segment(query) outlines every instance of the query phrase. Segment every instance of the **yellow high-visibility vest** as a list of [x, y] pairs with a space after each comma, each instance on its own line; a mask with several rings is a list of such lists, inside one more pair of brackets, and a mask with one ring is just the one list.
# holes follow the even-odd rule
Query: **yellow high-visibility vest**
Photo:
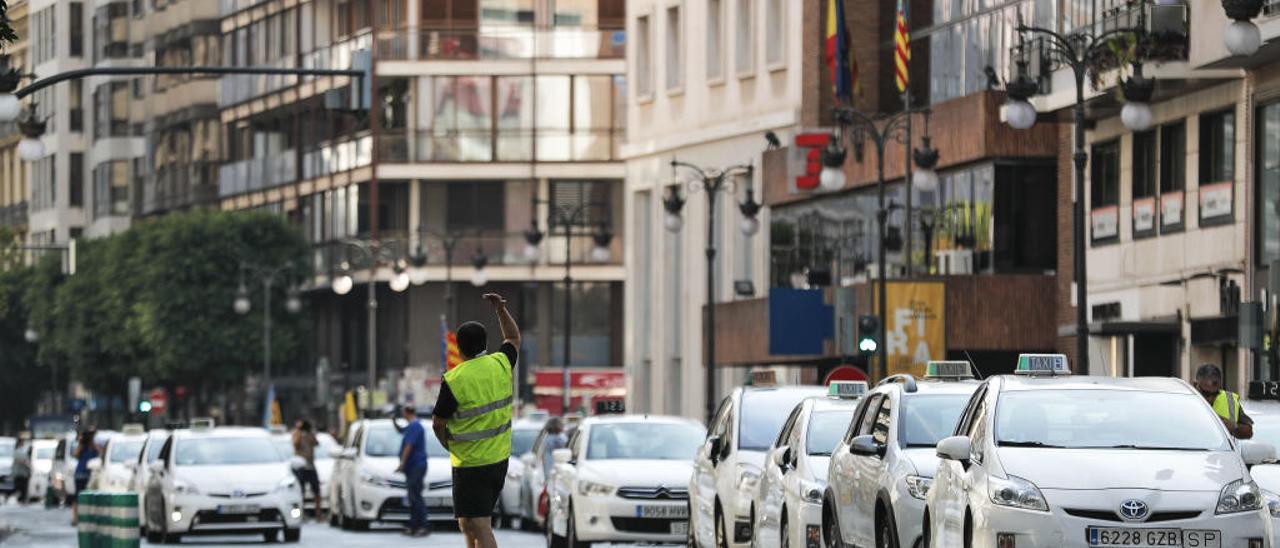
[[1242, 407], [1239, 396], [1232, 392], [1225, 390], [1220, 390], [1213, 404], [1214, 411], [1221, 417], [1227, 419], [1233, 424], [1237, 423]]
[[445, 374], [444, 378], [458, 403], [457, 410], [446, 423], [452, 467], [472, 467], [493, 464], [509, 459], [511, 452], [513, 405], [513, 367], [505, 353], [497, 352], [467, 360]]

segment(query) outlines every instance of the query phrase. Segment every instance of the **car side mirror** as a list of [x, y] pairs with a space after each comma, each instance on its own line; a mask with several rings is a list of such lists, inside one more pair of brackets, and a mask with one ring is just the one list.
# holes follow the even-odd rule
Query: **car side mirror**
[[357, 456], [357, 450], [352, 447], [343, 449], [339, 453], [339, 457], [345, 459], [355, 459]]
[[556, 464], [569, 464], [572, 460], [572, 451], [567, 448], [561, 448], [553, 451], [553, 462]]
[[1241, 455], [1243, 460], [1247, 466], [1253, 466], [1276, 461], [1276, 450], [1274, 446], [1266, 443], [1247, 441], [1240, 441], [1240, 447]]
[[772, 461], [779, 469], [785, 472], [789, 469], [791, 458], [791, 449], [787, 446], [779, 446], [774, 451], [772, 455]]
[[954, 436], [943, 439], [936, 445], [936, 453], [939, 458], [959, 462], [966, 465], [969, 462], [972, 454], [972, 440], [966, 436]]
[[708, 455], [713, 465], [718, 464], [723, 448], [723, 440], [719, 435], [709, 437], [707, 441], [708, 445]]
[[886, 446], [876, 441], [872, 435], [862, 435], [856, 437], [851, 441], [849, 449], [850, 453], [860, 456], [873, 456], [881, 459], [886, 454]]

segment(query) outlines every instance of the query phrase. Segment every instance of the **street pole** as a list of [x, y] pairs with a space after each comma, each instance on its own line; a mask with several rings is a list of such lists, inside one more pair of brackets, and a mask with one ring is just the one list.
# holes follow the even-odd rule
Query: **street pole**
[[1087, 154], [1085, 150], [1085, 108], [1084, 85], [1086, 75], [1084, 63], [1078, 63], [1073, 67], [1076, 87], [1076, 103], [1074, 109], [1074, 152], [1073, 157], [1075, 185], [1075, 199], [1073, 215], [1073, 236], [1074, 274], [1076, 285], [1076, 317], [1077, 329], [1076, 352], [1077, 372], [1089, 373], [1089, 333], [1087, 301], [1087, 278], [1084, 222], [1085, 170], [1087, 163]]
[[913, 263], [913, 193], [913, 149], [911, 111], [909, 82], [906, 90], [902, 93], [904, 112], [908, 113], [904, 131], [906, 144], [904, 151], [905, 155], [904, 160], [905, 171], [904, 176], [905, 202], [904, 221], [903, 226], [905, 242], [904, 251], [905, 274], [907, 278], [914, 278]]
[[378, 303], [376, 295], [376, 288], [377, 260], [375, 256], [374, 262], [370, 269], [367, 292], [367, 338], [368, 342], [367, 355], [367, 370], [369, 393], [370, 400], [367, 405], [372, 406], [373, 392], [377, 387], [376, 367], [377, 351], [376, 345], [377, 341], [377, 313]]
[[567, 415], [570, 411], [571, 401], [571, 386], [570, 359], [571, 337], [571, 310], [572, 301], [571, 292], [572, 288], [571, 265], [571, 242], [572, 230], [571, 223], [564, 222], [565, 238], [564, 279], [565, 287], [562, 374], [562, 383], [563, 395], [562, 400], [563, 414]]
[[271, 309], [272, 277], [264, 277], [263, 282], [264, 298], [263, 315], [264, 337], [263, 362], [263, 367], [264, 389], [270, 388], [271, 383], [272, 374], [271, 367], [271, 342], [272, 328]]
[[714, 267], [717, 251], [714, 243], [716, 208], [715, 209], [716, 197], [724, 180], [722, 175], [708, 179], [704, 178], [708, 191], [706, 192], [708, 208], [707, 237], [705, 251], [706, 261], [706, 308], [704, 329], [706, 344], [706, 377], [705, 384], [708, 425], [717, 407], [715, 382], [716, 366], [715, 288]]

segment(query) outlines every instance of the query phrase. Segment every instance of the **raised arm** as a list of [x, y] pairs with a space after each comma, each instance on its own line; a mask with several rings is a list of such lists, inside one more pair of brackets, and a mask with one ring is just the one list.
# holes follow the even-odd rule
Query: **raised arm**
[[506, 307], [506, 300], [500, 295], [494, 293], [490, 293], [483, 296], [493, 307], [498, 318], [504, 342], [510, 343], [517, 348], [520, 348], [521, 336], [518, 326]]

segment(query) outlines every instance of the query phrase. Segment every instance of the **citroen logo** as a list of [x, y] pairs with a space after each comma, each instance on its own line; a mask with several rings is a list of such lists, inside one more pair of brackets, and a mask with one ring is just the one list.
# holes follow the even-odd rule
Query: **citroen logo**
[[1122, 502], [1119, 508], [1120, 517], [1127, 521], [1140, 521], [1145, 519], [1149, 513], [1149, 505], [1141, 500], [1131, 499]]

